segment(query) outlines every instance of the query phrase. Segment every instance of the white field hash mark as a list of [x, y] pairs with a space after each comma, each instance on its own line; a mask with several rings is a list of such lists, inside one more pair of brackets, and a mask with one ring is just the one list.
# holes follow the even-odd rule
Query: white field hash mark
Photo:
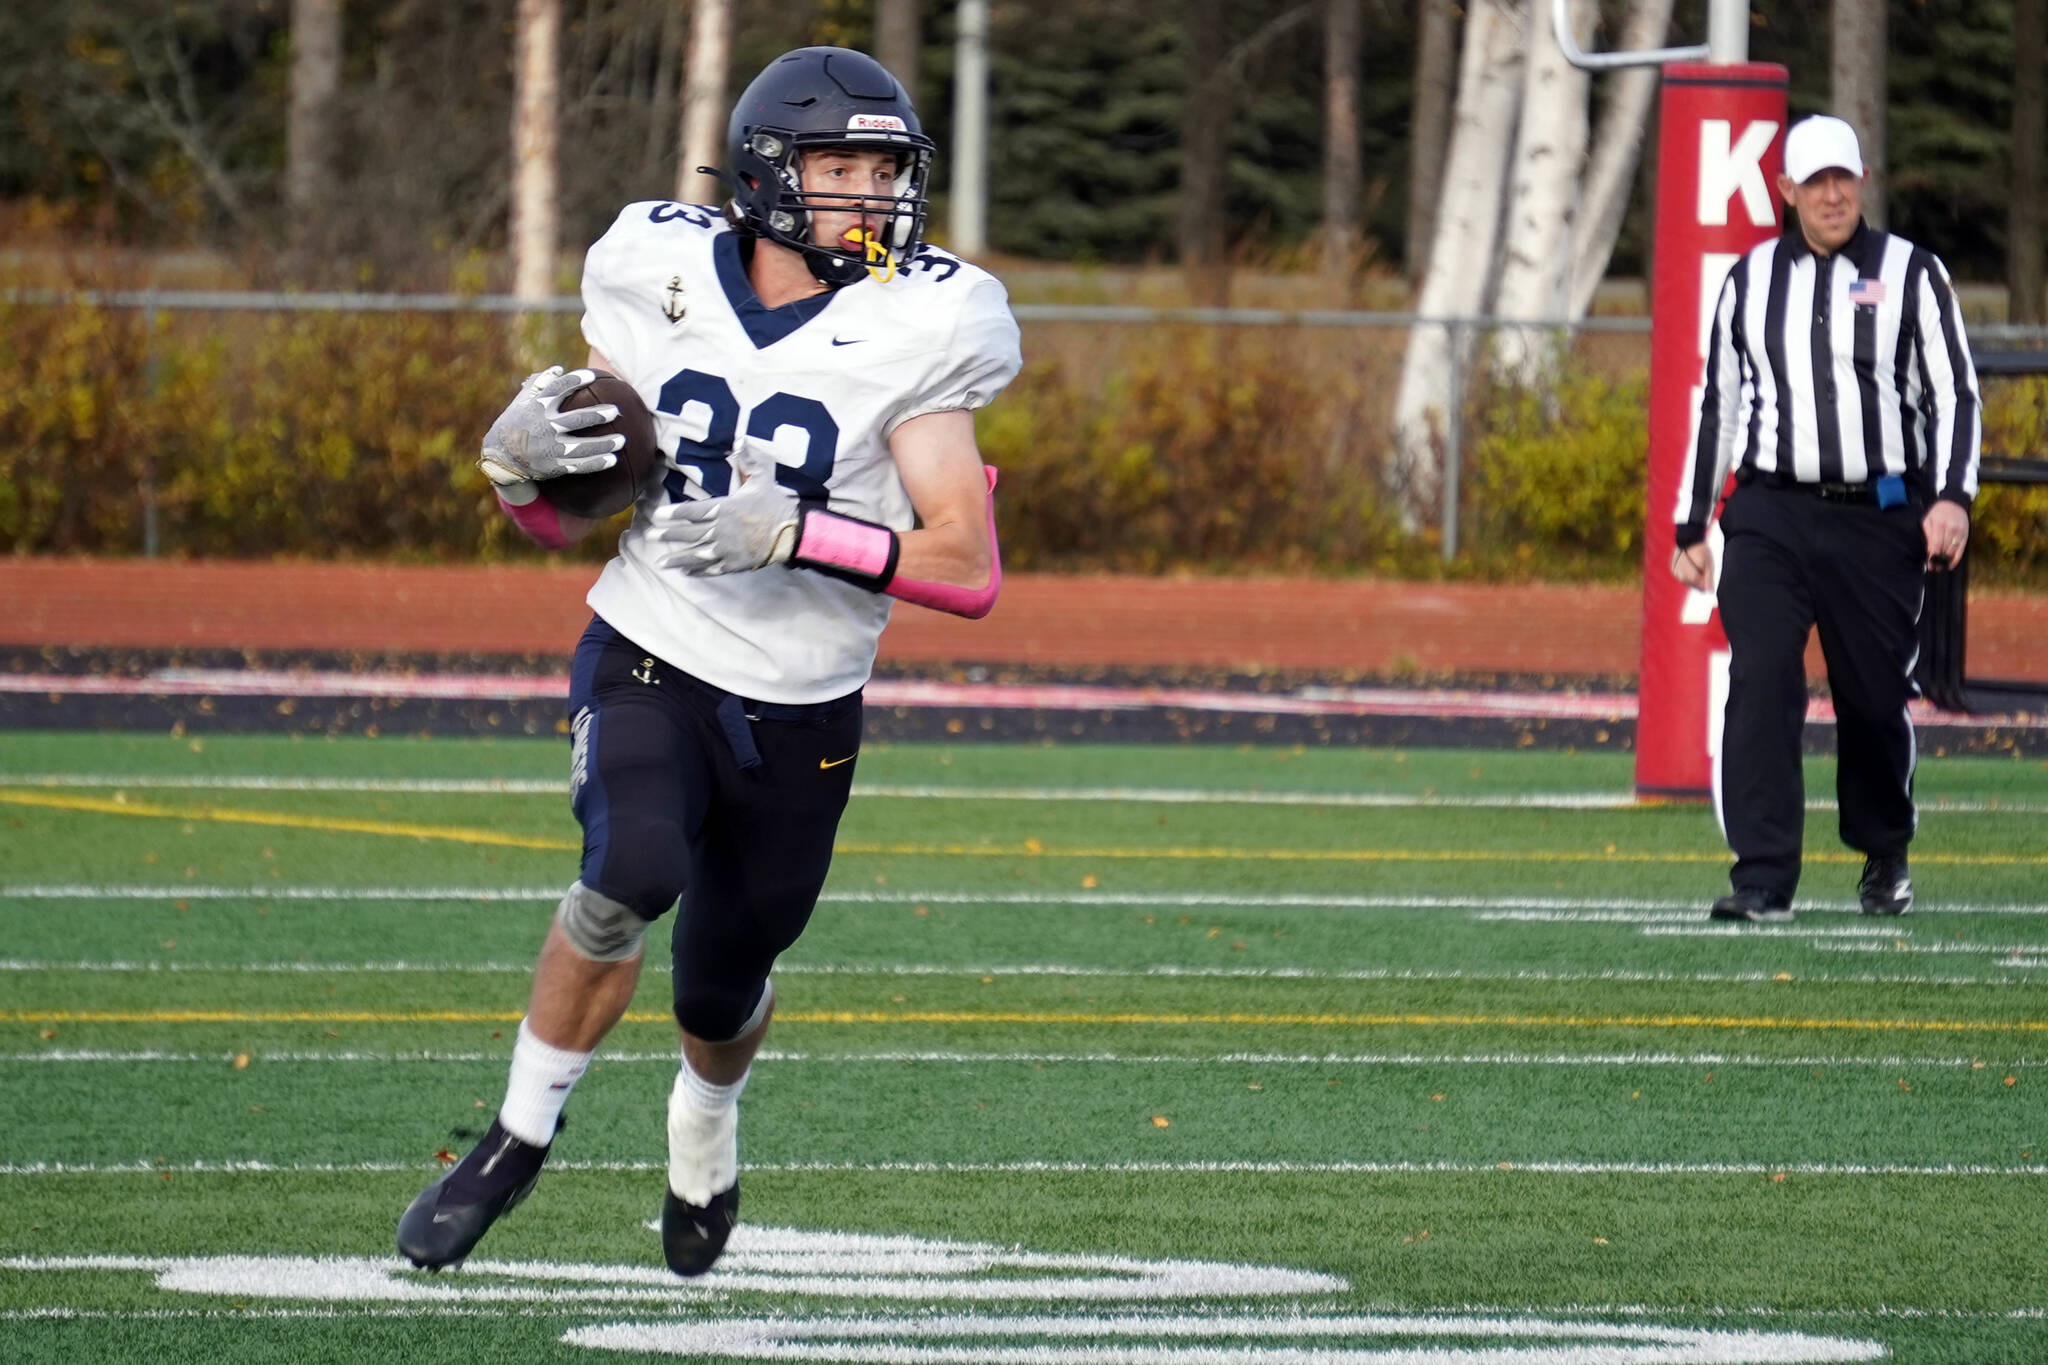
[[[968, 800], [1054, 804], [1081, 803], [1233, 805], [1389, 809], [1423, 808], [1621, 811], [1669, 809], [1670, 802], [1640, 801], [1630, 792], [1424, 793], [1089, 786], [976, 786], [948, 784], [855, 783], [854, 798], [914, 800]], [[566, 779], [498, 778], [360, 778], [140, 775], [100, 773], [0, 774], [0, 788], [212, 790], [412, 794], [564, 796], [567, 792]], [[1924, 798], [1918, 807], [1923, 814], [2048, 814], [2048, 802]], [[1804, 802], [1808, 811], [1836, 810], [1832, 799], [1814, 798]]]
[[[701, 1280], [685, 1282], [651, 1266], [485, 1261], [434, 1278], [408, 1270], [396, 1258], [215, 1256], [174, 1258], [103, 1256], [12, 1258], [0, 1266], [17, 1272], [140, 1271], [166, 1293], [358, 1307], [364, 1313], [485, 1307], [516, 1314], [537, 1305], [628, 1320], [572, 1327], [561, 1340], [587, 1348], [772, 1360], [846, 1361], [877, 1365], [1222, 1365], [1226, 1362], [1327, 1365], [1430, 1361], [1495, 1365], [1731, 1365], [1871, 1360], [1885, 1353], [1883, 1344], [1800, 1332], [1674, 1327], [1645, 1322], [1558, 1321], [1516, 1313], [1344, 1314], [1301, 1302], [1349, 1291], [1345, 1278], [1313, 1271], [1204, 1261], [1038, 1253], [984, 1244], [741, 1226], [720, 1265]], [[736, 1292], [800, 1295], [812, 1300], [919, 1305], [1006, 1303], [1026, 1307], [1022, 1314], [843, 1311], [745, 1318], [702, 1311]], [[1199, 1313], [1134, 1311], [1132, 1305], [1200, 1302]], [[1277, 1300], [1273, 1311], [1218, 1309], [1218, 1301]], [[646, 1314], [664, 1307], [681, 1316], [651, 1321]]]

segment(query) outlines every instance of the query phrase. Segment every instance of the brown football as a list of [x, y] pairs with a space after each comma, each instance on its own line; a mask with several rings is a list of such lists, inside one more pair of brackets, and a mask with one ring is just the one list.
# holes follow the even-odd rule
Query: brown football
[[560, 406], [565, 411], [600, 404], [614, 404], [620, 414], [613, 422], [577, 431], [575, 437], [592, 437], [618, 433], [626, 438], [615, 465], [597, 472], [546, 479], [539, 483], [540, 492], [558, 511], [587, 519], [605, 519], [632, 506], [639, 496], [660, 478], [667, 465], [656, 442], [652, 416], [634, 388], [610, 372], [597, 371], [594, 381], [564, 398]]

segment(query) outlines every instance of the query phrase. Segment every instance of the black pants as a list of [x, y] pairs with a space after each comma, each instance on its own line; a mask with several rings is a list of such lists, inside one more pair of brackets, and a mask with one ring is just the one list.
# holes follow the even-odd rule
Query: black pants
[[1801, 490], [1754, 482], [1738, 487], [1724, 508], [1725, 560], [1717, 596], [1731, 651], [1729, 687], [1716, 785], [1722, 826], [1735, 857], [1732, 885], [1791, 896], [1799, 881], [1804, 817], [1801, 736], [1807, 701], [1803, 657], [1810, 632], [1817, 624], [1837, 718], [1839, 830], [1843, 843], [1870, 856], [1905, 852], [1917, 824], [1911, 789], [1917, 751], [1906, 703], [1918, 692], [1911, 678], [1923, 590], [1925, 547], [1918, 505], [1881, 509], [1873, 502], [1830, 501]]
[[680, 1026], [697, 1038], [721, 1042], [736, 1036], [757, 1005], [776, 957], [795, 942], [808, 921], [828, 872], [838, 822], [849, 797], [863, 725], [860, 693], [813, 705], [781, 705], [736, 698], [650, 655], [597, 618], [578, 644], [571, 676], [572, 806], [584, 832], [580, 881], [651, 921], [679, 906], [672, 936], [674, 1010]]

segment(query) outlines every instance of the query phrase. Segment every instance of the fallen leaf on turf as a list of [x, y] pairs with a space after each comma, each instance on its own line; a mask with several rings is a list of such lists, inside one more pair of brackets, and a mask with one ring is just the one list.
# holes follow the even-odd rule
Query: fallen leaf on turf
[[2016, 1085], [2016, 1076], [2008, 1075], [2003, 1078], [2002, 1084], [2009, 1087]]
[[1785, 1173], [1781, 1171], [1772, 1173], [1771, 1179], [1773, 1183], [1784, 1183], [1786, 1179]]
[[1903, 1076], [1897, 1079], [1897, 1086], [1903, 1091], [1910, 1092], [1911, 1087]]
[[435, 1151], [434, 1158], [438, 1163], [451, 1164], [457, 1160], [456, 1154], [446, 1148]]
[[1430, 1096], [1431, 1102], [1440, 1103], [1446, 1099], [1444, 1093], [1437, 1093]]
[[1092, 874], [1088, 874], [1083, 876], [1081, 884], [1085, 889], [1095, 889], [1098, 885], [1098, 879]]
[[1258, 1083], [1247, 1083], [1245, 1088], [1249, 1091], [1262, 1091], [1262, 1085]]
[[1592, 1239], [1594, 1244], [1600, 1246], [1605, 1246], [1610, 1244], [1607, 1238], [1597, 1236]]
[[237, 1052], [232, 1059], [233, 1068], [237, 1070], [246, 1070], [250, 1063], [250, 1055], [246, 1052]]
[[55, 1038], [57, 1032], [53, 1029], [44, 1029], [39, 1032], [39, 1037], [44, 1040], [51, 1040]]
[[1981, 1070], [1985, 1068], [1986, 1064], [1981, 1061], [1973, 1061], [1971, 1064], [1971, 1070]]
[[1155, 1115], [1151, 1117], [1151, 1124], [1156, 1128], [1165, 1128], [1170, 1126], [1170, 1121], [1167, 1117], [1159, 1115]]

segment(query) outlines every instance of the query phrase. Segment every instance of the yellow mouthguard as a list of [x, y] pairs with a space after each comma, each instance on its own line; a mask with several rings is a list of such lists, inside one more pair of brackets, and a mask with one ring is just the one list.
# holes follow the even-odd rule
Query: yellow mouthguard
[[[841, 239], [850, 246], [857, 245], [862, 248], [866, 259], [865, 267], [870, 276], [880, 283], [885, 283], [896, 274], [896, 261], [889, 249], [878, 237], [862, 228], [856, 227], [848, 230]], [[877, 261], [883, 262], [886, 268], [879, 271], [875, 265]]]

